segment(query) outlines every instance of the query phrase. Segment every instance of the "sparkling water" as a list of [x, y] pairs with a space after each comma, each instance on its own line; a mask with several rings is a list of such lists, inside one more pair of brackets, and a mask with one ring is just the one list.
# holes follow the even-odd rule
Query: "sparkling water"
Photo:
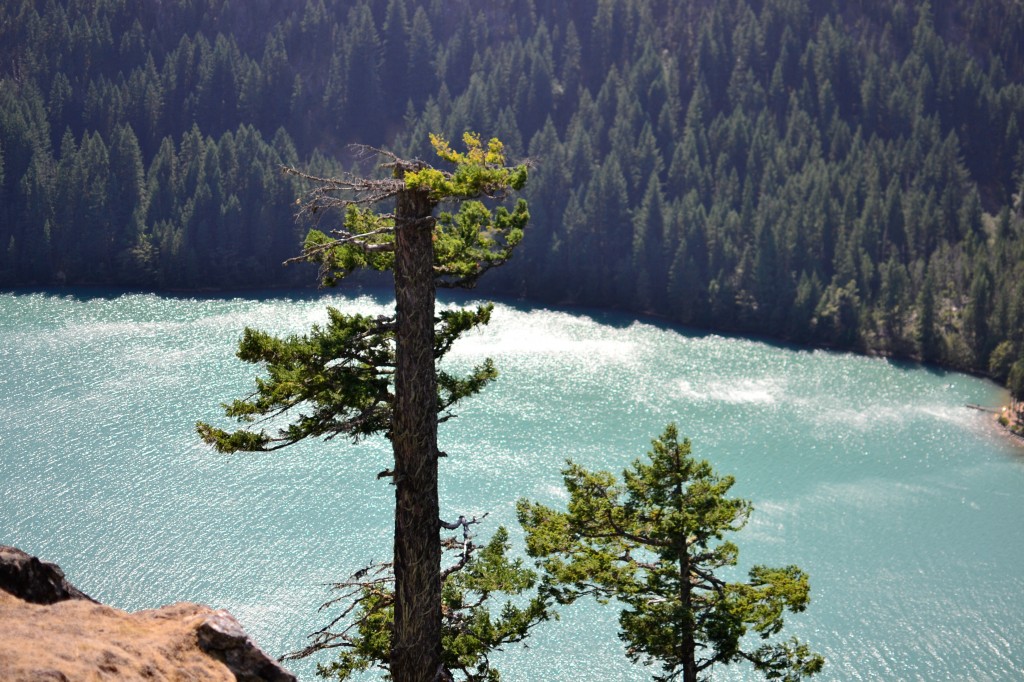
[[[465, 369], [491, 356], [501, 372], [499, 381], [468, 402], [440, 430], [442, 515], [490, 513], [480, 535], [506, 524], [516, 551], [523, 551], [513, 507], [519, 497], [564, 504], [560, 470], [569, 456], [585, 466], [620, 471], [672, 420], [692, 440], [694, 453], [737, 479], [733, 492], [754, 502], [753, 520], [735, 539], [741, 550], [741, 566], [797, 564], [810, 574], [813, 600], [805, 613], [788, 617], [785, 632], [805, 639], [828, 659], [821, 680], [1020, 680], [1024, 676], [1024, 450], [994, 428], [990, 415], [965, 408], [968, 402], [997, 407], [1007, 395], [988, 381], [916, 365], [720, 336], [593, 310], [550, 310], [507, 302], [497, 305], [491, 324], [457, 342], [448, 359], [449, 369]], [[276, 655], [303, 647], [306, 635], [327, 621], [315, 608], [332, 595], [325, 585], [390, 554], [393, 489], [375, 474], [391, 465], [386, 441], [306, 443], [276, 453], [226, 456], [211, 452], [193, 432], [198, 418], [228, 427], [217, 405], [250, 392], [256, 369], [233, 357], [244, 326], [297, 334], [326, 319], [325, 304], [373, 315], [390, 310], [390, 299], [374, 292], [321, 297], [273, 294], [240, 298], [179, 298], [109, 292], [0, 293], [0, 540], [60, 564], [77, 587], [104, 602], [130, 611], [187, 599], [229, 609], [267, 650]], [[616, 636], [617, 608], [581, 602], [495, 658], [507, 681], [649, 680], [652, 669], [630, 665]], [[714, 680], [750, 679], [749, 667], [714, 669]], [[303, 680], [315, 680], [315, 660], [289, 664]]]

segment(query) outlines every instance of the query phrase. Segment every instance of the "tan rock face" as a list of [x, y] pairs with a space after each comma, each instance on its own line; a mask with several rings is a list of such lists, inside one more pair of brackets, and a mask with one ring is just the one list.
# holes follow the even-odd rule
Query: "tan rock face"
[[[108, 682], [113, 681], [170, 682], [295, 682], [296, 678], [258, 648], [229, 613], [190, 603], [177, 603], [156, 609], [129, 613], [94, 602], [65, 581], [59, 567], [42, 562], [14, 548], [0, 547], [0, 626], [0, 682]], [[10, 593], [5, 588], [40, 603], [32, 603]]]
[[132, 614], [82, 600], [70, 600], [51, 605], [30, 604], [0, 590], [0, 620], [3, 632], [0, 638], [0, 678], [11, 682], [58, 681], [126, 680], [182, 682], [198, 681], [233, 682], [237, 678], [223, 662], [215, 659], [199, 648], [197, 629], [214, 611], [196, 604], [182, 603]]

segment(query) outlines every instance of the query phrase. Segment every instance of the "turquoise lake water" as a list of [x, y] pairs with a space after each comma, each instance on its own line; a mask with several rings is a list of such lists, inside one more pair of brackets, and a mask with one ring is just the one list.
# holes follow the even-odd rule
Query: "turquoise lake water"
[[[522, 545], [513, 506], [521, 495], [556, 506], [564, 500], [559, 471], [566, 458], [619, 472], [672, 420], [692, 440], [694, 452], [738, 479], [734, 492], [755, 502], [749, 527], [733, 538], [741, 548], [741, 564], [798, 564], [811, 576], [812, 602], [806, 613], [788, 618], [786, 631], [805, 639], [828, 659], [820, 680], [1024, 680], [1024, 450], [994, 429], [989, 417], [964, 404], [1000, 405], [1007, 396], [990, 382], [931, 368], [708, 334], [596, 311], [535, 309], [507, 302], [497, 306], [490, 327], [458, 341], [449, 358], [456, 369], [493, 356], [503, 376], [441, 428], [441, 506], [446, 517], [491, 512], [481, 536], [505, 523], [518, 550]], [[326, 617], [315, 608], [330, 596], [323, 584], [390, 555], [392, 488], [374, 476], [389, 465], [386, 443], [315, 442], [273, 454], [224, 456], [208, 450], [193, 433], [197, 418], [221, 423], [218, 404], [248, 392], [256, 369], [234, 359], [234, 346], [246, 324], [281, 333], [300, 332], [325, 319], [324, 304], [366, 313], [386, 312], [389, 299], [373, 295], [199, 299], [84, 292], [52, 293], [0, 294], [0, 540], [59, 563], [76, 586], [106, 603], [133, 611], [185, 599], [228, 609], [275, 656], [297, 648]], [[582, 603], [539, 629], [527, 648], [513, 647], [498, 657], [504, 680], [649, 680], [650, 670], [628, 664], [616, 635], [617, 609]], [[750, 679], [750, 669], [715, 669], [714, 680]], [[315, 679], [312, 661], [291, 666], [305, 680]]]

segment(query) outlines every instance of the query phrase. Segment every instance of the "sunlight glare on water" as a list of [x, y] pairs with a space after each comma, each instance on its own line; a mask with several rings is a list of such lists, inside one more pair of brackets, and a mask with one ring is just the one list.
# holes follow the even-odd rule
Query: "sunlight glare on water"
[[[441, 428], [441, 502], [444, 515], [489, 513], [487, 530], [506, 524], [518, 550], [522, 545], [513, 505], [522, 496], [556, 505], [565, 503], [559, 470], [569, 457], [591, 468], [623, 469], [672, 420], [692, 439], [694, 452], [738, 479], [733, 492], [753, 500], [756, 514], [740, 536], [741, 565], [797, 563], [811, 575], [812, 605], [786, 625], [828, 658], [822, 680], [1016, 680], [1024, 677], [1024, 547], [1024, 462], [1020, 449], [995, 431], [987, 415], [964, 408], [967, 403], [997, 406], [1006, 395], [987, 381], [917, 366], [707, 334], [595, 311], [534, 309], [504, 302], [496, 307], [491, 324], [459, 341], [446, 361], [447, 369], [464, 370], [486, 357], [494, 358], [502, 377]], [[76, 292], [0, 294], [0, 539], [59, 564], [78, 587], [108, 604], [132, 610], [188, 599], [230, 609], [265, 648], [277, 655], [303, 646], [303, 636], [323, 623], [315, 608], [330, 595], [323, 584], [390, 555], [392, 489], [375, 475], [390, 464], [386, 441], [316, 443], [272, 454], [221, 456], [201, 445], [193, 430], [197, 418], [220, 423], [218, 404], [251, 391], [254, 368], [234, 359], [235, 344], [247, 324], [282, 334], [300, 333], [326, 320], [325, 304], [376, 316], [390, 310], [389, 299], [371, 294], [327, 297], [182, 298]], [[536, 631], [527, 650], [516, 646], [499, 656], [504, 680], [648, 680], [651, 670], [629, 664], [616, 637], [616, 609], [581, 603]], [[750, 670], [715, 669], [714, 680], [747, 680]], [[293, 666], [303, 679], [316, 679], [309, 661]]]

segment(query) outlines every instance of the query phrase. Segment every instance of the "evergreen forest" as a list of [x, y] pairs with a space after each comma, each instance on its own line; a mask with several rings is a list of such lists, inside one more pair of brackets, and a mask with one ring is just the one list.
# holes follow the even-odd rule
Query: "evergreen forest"
[[532, 218], [518, 256], [488, 282], [489, 290], [548, 303], [614, 307], [699, 327], [918, 359], [993, 376], [1024, 396], [1024, 4], [1016, 1], [798, 0], [422, 0], [6, 0], [0, 7], [0, 286], [102, 285], [183, 290], [310, 285], [312, 272], [280, 263], [299, 252], [307, 227], [294, 221], [300, 181], [279, 169], [290, 164], [316, 176], [356, 167], [353, 142], [389, 149], [406, 158], [429, 156], [431, 131], [456, 140], [467, 130], [502, 139], [511, 160], [529, 158], [532, 172], [524, 193]]

